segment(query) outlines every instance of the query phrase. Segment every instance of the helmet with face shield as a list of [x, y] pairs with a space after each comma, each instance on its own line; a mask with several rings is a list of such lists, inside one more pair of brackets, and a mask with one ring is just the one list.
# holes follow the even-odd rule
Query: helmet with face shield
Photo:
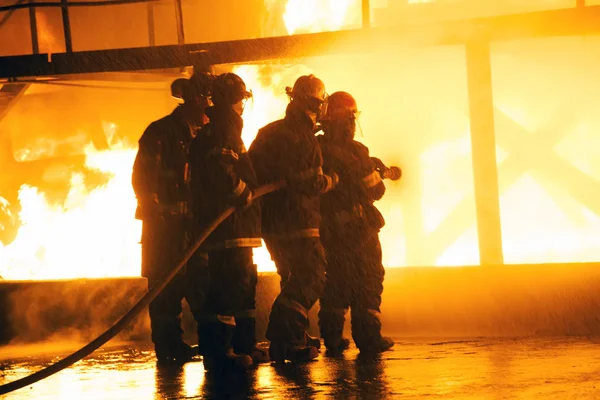
[[287, 87], [286, 91], [292, 102], [301, 103], [306, 106], [308, 110], [317, 115], [317, 119], [320, 119], [320, 116], [324, 114], [327, 106], [327, 95], [323, 81], [312, 74], [308, 75], [300, 76], [296, 81], [293, 88]]
[[359, 114], [356, 101], [353, 96], [346, 92], [342, 91], [338, 91], [330, 95], [328, 99], [328, 105], [325, 113], [322, 119], [322, 128], [326, 135], [329, 135], [341, 140], [353, 140], [355, 134], [357, 121]]
[[217, 106], [234, 106], [234, 110], [239, 105], [240, 110], [236, 110], [241, 114], [245, 106], [247, 100], [253, 97], [252, 92], [248, 90], [245, 83], [241, 77], [234, 73], [223, 73], [215, 78], [212, 85], [212, 101]]

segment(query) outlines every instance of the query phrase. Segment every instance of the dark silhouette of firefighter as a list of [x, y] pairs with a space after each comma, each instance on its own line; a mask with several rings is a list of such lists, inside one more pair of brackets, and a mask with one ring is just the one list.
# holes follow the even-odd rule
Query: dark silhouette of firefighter
[[253, 248], [261, 246], [260, 218], [261, 214], [260, 203], [252, 201], [252, 191], [256, 186], [256, 176], [242, 140], [243, 121], [241, 116], [246, 102], [251, 96], [243, 80], [237, 74], [225, 73], [214, 79], [211, 92], [214, 105], [205, 110], [210, 121], [193, 141], [191, 152], [192, 191], [195, 202], [194, 211], [199, 226], [205, 226], [226, 207], [233, 205], [239, 208], [230, 216], [211, 234], [202, 248], [207, 250], [210, 281], [207, 297], [198, 325], [199, 349], [204, 358], [205, 367], [209, 370], [221, 370], [239, 367], [246, 368], [257, 362], [268, 360], [266, 352], [256, 348], [255, 298], [257, 281], [257, 267], [253, 262]]
[[380, 308], [385, 270], [382, 264], [382, 252], [378, 233], [384, 225], [384, 219], [373, 203], [384, 195], [385, 187], [382, 178], [387, 177], [400, 179], [400, 169], [396, 167], [388, 168], [379, 160], [370, 157], [368, 148], [354, 139], [356, 126], [357, 106], [355, 99], [347, 92], [336, 92], [329, 97], [327, 111], [322, 121], [323, 135], [317, 136], [323, 154], [324, 166], [339, 173], [339, 183], [337, 187], [323, 196], [321, 200], [321, 238], [327, 254], [326, 285], [320, 300], [319, 322], [320, 332], [328, 353], [338, 354], [349, 347], [350, 341], [342, 336], [346, 311], [351, 308], [352, 336], [361, 353], [378, 353], [393, 347], [393, 340], [381, 335]]
[[282, 288], [272, 307], [266, 334], [267, 339], [271, 342], [269, 351], [271, 359], [277, 362], [310, 360], [318, 357], [318, 349], [307, 342], [308, 312], [320, 296], [324, 285], [325, 256], [319, 237], [320, 215], [320, 196], [333, 188], [338, 176], [323, 174], [321, 152], [314, 133], [316, 124], [326, 100], [324, 83], [312, 74], [298, 78], [292, 89], [286, 89], [291, 101], [287, 107], [285, 118], [274, 122], [260, 129], [249, 151], [260, 185], [287, 179], [288, 187], [264, 197], [262, 211], [262, 235], [282, 281]]
[[[204, 74], [196, 74], [188, 80], [176, 80], [172, 85], [172, 96], [181, 98], [183, 102], [169, 115], [150, 124], [139, 140], [139, 149], [133, 166], [132, 183], [138, 202], [136, 218], [142, 220], [142, 276], [146, 277], [150, 288], [182, 259], [183, 255], [191, 240], [190, 233], [191, 222], [188, 160], [190, 144], [198, 129], [206, 123], [205, 109], [209, 103], [210, 77]], [[181, 301], [185, 297], [193, 313], [203, 301], [201, 288], [204, 281], [201, 275], [202, 255], [198, 253], [182, 271], [156, 298], [149, 306], [152, 334], [157, 359], [161, 362], [186, 362], [196, 354], [196, 350], [183, 342], [180, 315], [182, 311]]]

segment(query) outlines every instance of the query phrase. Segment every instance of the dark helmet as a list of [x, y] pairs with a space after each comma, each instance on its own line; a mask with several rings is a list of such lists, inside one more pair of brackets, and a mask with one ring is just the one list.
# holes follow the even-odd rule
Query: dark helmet
[[184, 102], [188, 102], [197, 103], [199, 98], [209, 98], [211, 95], [211, 90], [212, 82], [215, 78], [209, 73], [200, 72], [202, 73], [196, 73], [189, 78], [187, 84], [183, 85], [182, 96]]
[[212, 99], [214, 104], [231, 105], [238, 103], [241, 101], [252, 97], [252, 93], [248, 91], [244, 82], [241, 77], [234, 73], [223, 73], [215, 78], [212, 84]]
[[346, 92], [342, 91], [339, 91], [332, 94], [328, 97], [328, 102], [326, 111], [323, 117], [323, 120], [331, 121], [336, 120], [345, 120], [356, 116], [358, 112], [356, 101], [353, 96]]
[[184, 88], [189, 82], [190, 81], [186, 78], [178, 78], [173, 81], [170, 88], [171, 90], [171, 96], [176, 99], [182, 102], [183, 102], [183, 94]]
[[299, 77], [292, 88], [286, 87], [286, 93], [293, 99], [308, 99], [313, 98], [324, 102], [326, 98], [325, 86], [323, 82], [313, 74], [301, 76]]
[[296, 80], [293, 88], [286, 87], [286, 92], [291, 99], [292, 103], [301, 104], [316, 115], [317, 120], [320, 120], [320, 116], [325, 112], [327, 105], [327, 96], [324, 83], [318, 78], [314, 74], [301, 76]]

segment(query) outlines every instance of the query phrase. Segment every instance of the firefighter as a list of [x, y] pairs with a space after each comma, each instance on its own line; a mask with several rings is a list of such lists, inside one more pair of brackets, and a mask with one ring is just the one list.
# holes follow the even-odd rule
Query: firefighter
[[200, 340], [200, 352], [203, 356], [207, 370], [219, 370], [223, 368], [236, 367], [248, 368], [255, 362], [266, 361], [267, 354], [256, 347], [255, 297], [257, 280], [257, 267], [253, 262], [253, 247], [261, 247], [260, 220], [260, 204], [252, 201], [252, 191], [256, 186], [256, 176], [242, 140], [242, 115], [245, 103], [251, 96], [243, 80], [235, 73], [224, 73], [215, 78], [212, 87], [212, 100], [214, 105], [206, 109], [210, 121], [200, 132], [192, 144], [191, 154], [192, 190], [193, 198], [199, 200], [194, 208], [194, 213], [198, 218], [198, 226], [205, 226], [228, 205], [238, 206], [238, 210], [221, 223], [209, 237], [204, 248], [208, 250], [210, 281], [208, 293], [201, 320], [198, 325], [198, 333]]
[[260, 129], [249, 151], [260, 185], [287, 179], [287, 188], [263, 197], [262, 218], [262, 235], [282, 281], [281, 290], [272, 307], [266, 334], [270, 342], [270, 358], [276, 362], [293, 361], [307, 361], [318, 357], [318, 348], [307, 342], [308, 312], [320, 296], [324, 283], [325, 256], [319, 237], [320, 213], [320, 195], [334, 188], [338, 176], [323, 174], [321, 152], [314, 133], [316, 125], [326, 101], [325, 87], [322, 81], [313, 75], [298, 77], [292, 89], [286, 88], [290, 98], [285, 117]]
[[327, 112], [322, 121], [323, 135], [317, 136], [323, 155], [325, 167], [339, 172], [339, 186], [323, 196], [321, 203], [321, 237], [327, 256], [326, 282], [323, 294], [320, 299], [319, 322], [321, 336], [329, 353], [339, 354], [349, 346], [350, 341], [342, 336], [346, 310], [351, 309], [352, 336], [361, 353], [379, 353], [393, 347], [393, 339], [381, 336], [380, 308], [384, 277], [379, 231], [384, 226], [384, 219], [373, 203], [384, 195], [385, 189], [382, 177], [399, 178], [399, 167], [388, 169], [381, 161], [370, 157], [368, 148], [354, 139], [356, 126], [357, 106], [355, 99], [347, 92], [335, 92], [329, 98]]
[[[172, 85], [172, 95], [180, 94], [174, 89], [180, 90], [183, 101], [171, 114], [150, 124], [139, 140], [139, 149], [133, 166], [132, 183], [138, 202], [136, 218], [142, 220], [142, 276], [147, 278], [150, 288], [181, 260], [189, 243], [189, 219], [188, 154], [191, 141], [196, 132], [206, 121], [205, 110], [209, 101], [209, 76], [202, 74], [192, 76], [186, 83], [178, 79], [177, 85]], [[185, 297], [193, 311], [202, 300], [200, 265], [204, 263], [202, 255], [198, 254], [188, 264], [151, 303], [149, 307], [152, 335], [158, 362], [187, 362], [195, 355], [196, 350], [183, 341], [180, 315], [182, 311], [181, 301]]]

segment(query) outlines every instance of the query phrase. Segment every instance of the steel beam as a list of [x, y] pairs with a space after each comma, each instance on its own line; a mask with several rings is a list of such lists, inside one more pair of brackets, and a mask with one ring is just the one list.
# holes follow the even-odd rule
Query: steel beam
[[483, 35], [491, 40], [500, 40], [552, 36], [579, 36], [592, 34], [600, 35], [600, 6], [586, 7], [455, 21], [432, 23], [410, 24], [389, 28], [371, 28], [267, 38], [208, 43], [78, 52], [53, 54], [50, 61], [47, 54], [6, 57], [0, 58], [0, 78], [103, 72], [114, 72], [182, 67], [198, 64], [212, 65], [216, 64], [243, 63], [349, 53], [366, 53], [387, 44], [391, 46], [401, 43], [416, 45], [462, 45]]
[[61, 9], [63, 26], [65, 45], [66, 53], [68, 54], [72, 53], [73, 49], [71, 31], [69, 12], [68, 0], [61, 0]]
[[[37, 28], [37, 19], [36, 12], [35, 8], [29, 8], [29, 12], [30, 28], [32, 44], [32, 52], [35, 54], [39, 54], [39, 44]], [[30, 0], [30, 4], [34, 2], [34, 0]]]
[[176, 23], [177, 34], [178, 42], [179, 45], [183, 45], [185, 42], [184, 28], [183, 21], [183, 12], [182, 7], [181, 0], [174, 0], [175, 9]]
[[155, 46], [156, 42], [155, 31], [155, 26], [154, 5], [151, 3], [147, 3], [147, 18], [148, 32], [148, 36], [149, 46]]
[[485, 40], [469, 42], [466, 47], [466, 60], [470, 118], [470, 132], [472, 152], [473, 176], [480, 263], [480, 265], [503, 265], [503, 255], [497, 168], [495, 131], [494, 133], [494, 112], [490, 49], [489, 42]]

